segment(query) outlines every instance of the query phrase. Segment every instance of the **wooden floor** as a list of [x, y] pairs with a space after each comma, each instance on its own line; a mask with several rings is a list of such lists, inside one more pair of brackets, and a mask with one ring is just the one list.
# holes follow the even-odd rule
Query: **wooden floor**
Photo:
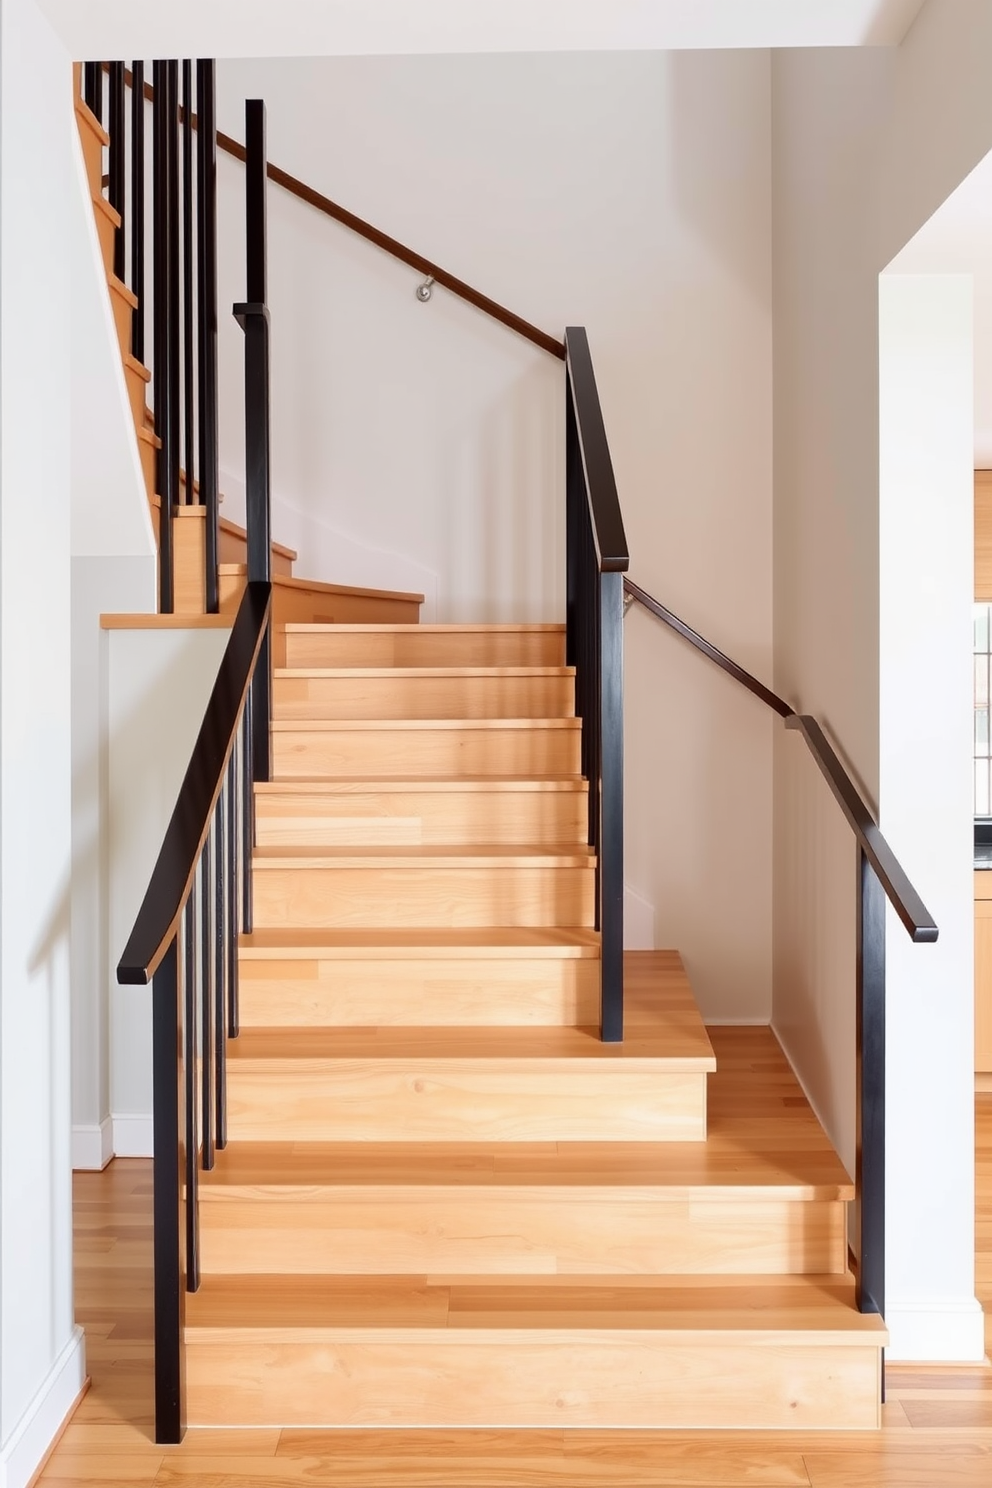
[[[786, 1488], [987, 1488], [992, 1482], [992, 1366], [921, 1369], [891, 1366], [881, 1433], [742, 1433], [402, 1431], [191, 1430], [181, 1448], [158, 1448], [152, 1439], [151, 1163], [118, 1159], [103, 1173], [75, 1175], [77, 1319], [85, 1326], [92, 1384], [39, 1479], [47, 1488], [78, 1483], [198, 1488], [289, 1488], [294, 1485], [332, 1485], [336, 1488], [527, 1488], [545, 1485], [628, 1485], [632, 1488]], [[986, 1342], [992, 1339], [992, 1095], [977, 1103], [977, 1288], [987, 1311]]]

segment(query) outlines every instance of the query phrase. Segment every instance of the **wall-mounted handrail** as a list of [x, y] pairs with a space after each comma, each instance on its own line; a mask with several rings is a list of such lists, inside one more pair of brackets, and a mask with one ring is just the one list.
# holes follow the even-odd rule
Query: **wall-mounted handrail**
[[566, 329], [566, 660], [576, 668], [576, 713], [582, 720], [582, 771], [589, 783], [589, 840], [597, 856], [596, 922], [601, 941], [601, 1035], [604, 1041], [619, 1042], [623, 1036], [623, 578], [629, 559], [616, 483], [585, 329]]
[[624, 578], [625, 593], [681, 636], [784, 719], [792, 718], [794, 710], [785, 702], [665, 606], [629, 578]]
[[[301, 201], [347, 228], [383, 251], [427, 277], [559, 360], [565, 360], [565, 347], [563, 343], [392, 236], [382, 231], [273, 163], [267, 165], [268, 179]], [[243, 163], [246, 159], [246, 148], [228, 134], [217, 132], [217, 147]], [[146, 83], [144, 89], [145, 100], [154, 101], [154, 88]], [[125, 73], [127, 85], [132, 86], [131, 73]], [[192, 123], [194, 130], [199, 126], [195, 114]]]

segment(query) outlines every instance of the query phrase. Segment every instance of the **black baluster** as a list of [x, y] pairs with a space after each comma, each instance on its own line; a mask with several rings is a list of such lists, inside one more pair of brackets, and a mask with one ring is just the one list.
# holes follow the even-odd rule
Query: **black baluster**
[[117, 278], [124, 282], [126, 273], [125, 238], [126, 195], [125, 72], [123, 60], [110, 63], [109, 82], [109, 202], [122, 219], [115, 230], [114, 243], [113, 271]]
[[239, 982], [238, 943], [241, 917], [239, 902], [239, 824], [241, 815], [238, 768], [238, 745], [236, 741], [228, 767], [227, 797], [228, 835], [227, 851], [228, 873], [227, 913], [228, 917], [227, 950], [228, 1005], [227, 1014], [228, 1037], [235, 1038], [239, 1033], [239, 1007], [238, 1002]]
[[154, 107], [154, 285], [155, 319], [154, 386], [156, 431], [162, 443], [157, 462], [160, 501], [159, 546], [160, 609], [166, 614], [174, 610], [173, 519], [178, 500], [179, 420], [178, 193], [176, 63], [156, 61], [154, 65], [155, 102]]
[[199, 946], [200, 953], [201, 1077], [201, 1137], [203, 1170], [210, 1171], [214, 1167], [215, 1144], [214, 1119], [216, 1108], [215, 1057], [216, 999], [215, 966], [216, 962], [214, 906], [215, 896], [212, 871], [215, 854], [212, 838], [209, 834], [203, 846], [200, 865]]
[[145, 133], [144, 64], [136, 60], [132, 65], [131, 121], [132, 152], [131, 157], [131, 289], [139, 301], [132, 314], [132, 354], [140, 362], [144, 363], [145, 351], [145, 284], [144, 261], [145, 209]]
[[859, 1224], [860, 1233], [857, 1284], [859, 1310], [884, 1316], [885, 1298], [885, 1097], [886, 1087], [885, 1004], [885, 896], [881, 885], [862, 848], [858, 847], [857, 1018], [857, 1057], [858, 1101], [856, 1139], [856, 1180], [860, 1201]]
[[153, 1138], [155, 1441], [166, 1445], [181, 1442], [185, 1431], [185, 1380], [183, 1336], [185, 1313], [186, 1226], [182, 1215], [183, 1157], [186, 1136], [185, 1081], [182, 1060], [177, 1064], [177, 1048], [184, 1049], [179, 992], [178, 946], [174, 937], [154, 974], [152, 996], [153, 1052]]
[[252, 874], [252, 858], [254, 839], [253, 780], [252, 772], [255, 701], [254, 690], [250, 689], [246, 698], [242, 742], [241, 777], [242, 925], [243, 933], [250, 934], [253, 928]]
[[96, 118], [102, 122], [103, 106], [103, 68], [101, 62], [89, 62], [84, 65], [84, 100]]
[[199, 1136], [197, 1070], [197, 986], [198, 958], [196, 952], [196, 888], [194, 883], [187, 898], [183, 920], [184, 962], [183, 989], [184, 996], [183, 1057], [185, 1076], [186, 1126], [185, 1138], [186, 1216], [186, 1282], [188, 1291], [195, 1292], [199, 1286], [198, 1240], [198, 1186]]
[[216, 63], [210, 59], [197, 61], [197, 191], [198, 279], [199, 467], [200, 497], [206, 509], [206, 612], [215, 614], [219, 609], [218, 569], [219, 557], [219, 438], [217, 232], [217, 174]]
[[214, 1081], [215, 1102], [214, 1123], [216, 1147], [223, 1150], [227, 1143], [226, 1108], [226, 1060], [227, 1010], [229, 1003], [227, 938], [229, 927], [227, 896], [229, 885], [228, 868], [227, 812], [228, 776], [226, 772], [216, 806], [213, 830], [215, 876], [213, 918], [214, 976], [214, 995], [213, 1000], [214, 1028], [213, 1041], [215, 1066]]
[[194, 416], [195, 397], [194, 372], [193, 172], [193, 129], [192, 63], [189, 59], [182, 61], [182, 104], [181, 119], [182, 155], [182, 222], [183, 368], [184, 454], [185, 475], [184, 504], [194, 504], [195, 498], [194, 444], [195, 439]]

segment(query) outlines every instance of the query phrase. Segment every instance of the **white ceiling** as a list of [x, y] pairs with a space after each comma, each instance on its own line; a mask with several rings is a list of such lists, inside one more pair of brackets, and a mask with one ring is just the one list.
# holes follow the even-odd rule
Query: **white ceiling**
[[221, 57], [298, 56], [595, 50], [628, 50], [893, 45], [901, 42], [925, 0], [277, 0], [49, 0], [38, 0], [74, 57], [210, 55]]

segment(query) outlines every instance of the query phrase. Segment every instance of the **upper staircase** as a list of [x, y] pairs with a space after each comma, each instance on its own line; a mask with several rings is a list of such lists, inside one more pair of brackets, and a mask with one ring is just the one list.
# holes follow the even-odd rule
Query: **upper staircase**
[[573, 668], [565, 667], [563, 627], [289, 627], [274, 680], [272, 781], [257, 786], [252, 933], [239, 941], [239, 1035], [227, 1048], [227, 1145], [200, 1180], [199, 1290], [185, 1304], [189, 1425], [876, 1427], [882, 1322], [858, 1312], [847, 1262], [845, 1209], [854, 1192], [768, 1029], [705, 1030], [676, 952], [627, 954], [623, 1043], [599, 1039], [599, 939], [594, 924], [586, 781], [580, 776]]

